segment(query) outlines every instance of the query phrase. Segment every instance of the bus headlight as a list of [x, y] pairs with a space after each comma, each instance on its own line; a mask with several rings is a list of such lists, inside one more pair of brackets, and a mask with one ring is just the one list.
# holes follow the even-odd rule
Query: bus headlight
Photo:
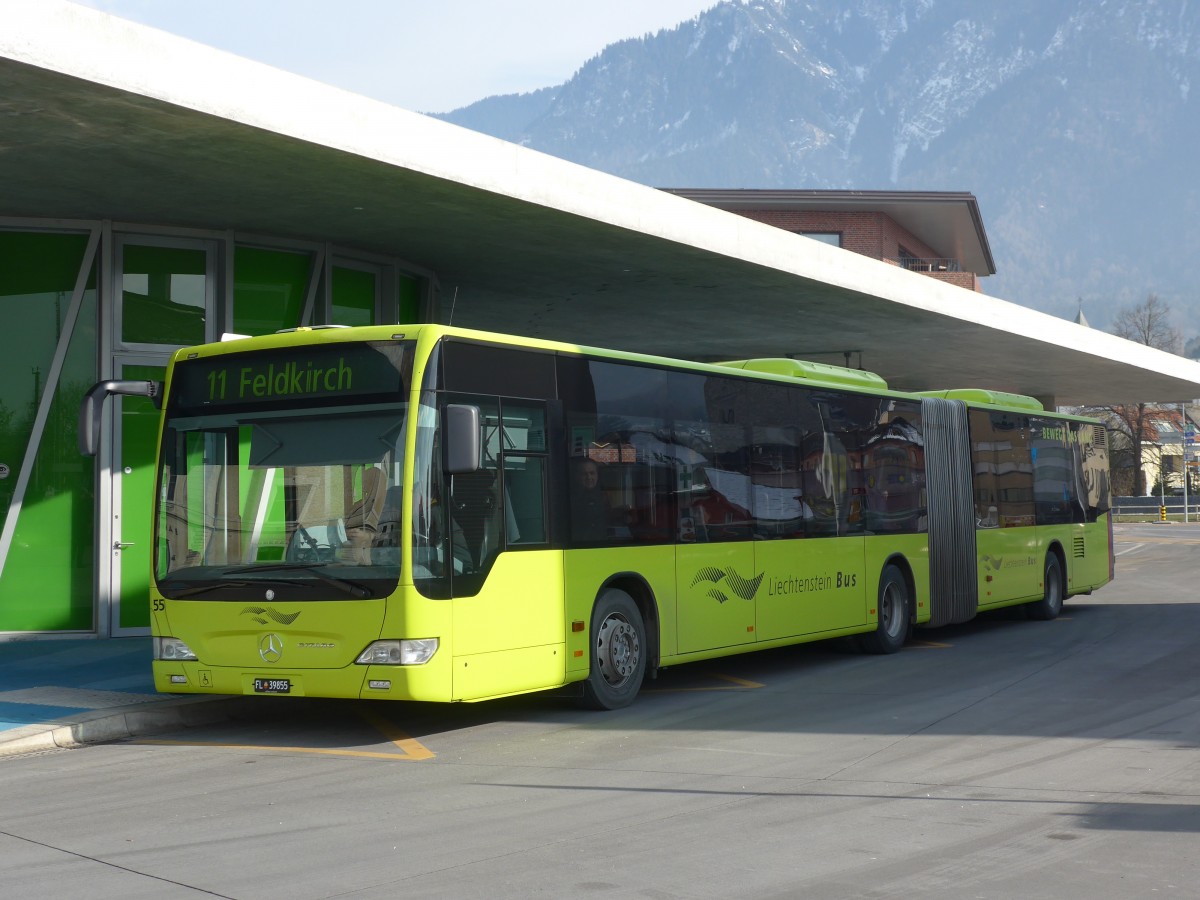
[[383, 640], [375, 641], [364, 650], [356, 660], [356, 664], [365, 665], [421, 665], [427, 663], [438, 649], [439, 643], [437, 638], [423, 639]]
[[181, 640], [171, 637], [154, 637], [153, 642], [153, 659], [161, 661], [193, 661], [198, 659], [197, 655]]

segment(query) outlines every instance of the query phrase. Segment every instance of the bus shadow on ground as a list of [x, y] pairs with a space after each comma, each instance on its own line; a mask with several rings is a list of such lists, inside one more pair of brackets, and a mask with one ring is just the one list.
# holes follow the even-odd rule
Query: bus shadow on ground
[[[1110, 640], [1127, 639], [1131, 622], [1147, 622], [1154, 633], [1170, 632], [1178, 644], [1197, 631], [1199, 609], [1189, 605], [1070, 604], [1059, 621], [1050, 623], [1028, 621], [1019, 607], [985, 613], [966, 623], [916, 631], [900, 653], [882, 656], [860, 653], [852, 637], [759, 651], [671, 667], [646, 682], [636, 702], [621, 710], [598, 712], [577, 708], [574, 687], [472, 703], [449, 704], [290, 698], [238, 698], [227, 722], [176, 735], [182, 742], [416, 758], [411, 740], [436, 753], [456, 743], [455, 733], [470, 729], [515, 726], [580, 727], [587, 730], [669, 731], [677, 728], [725, 731], [743, 728], [800, 734], [832, 732], [910, 734], [978, 703], [1003, 705], [1004, 721], [1014, 734], [1053, 736], [1069, 733], [1072, 723], [1099, 737], [1122, 722], [1092, 710], [1096, 697], [1106, 697], [1102, 706], [1116, 707], [1116, 686], [1129, 681], [1112, 662], [1097, 667], [1095, 648]], [[1189, 681], [1170, 667], [1191, 666], [1183, 645], [1145, 676], [1176, 687], [1160, 697], [1163, 705], [1195, 696]], [[1136, 653], [1124, 665], [1146, 666], [1146, 660]], [[1189, 734], [1179, 738], [1189, 745], [1200, 738]], [[939, 724], [953, 731], [959, 724]]]

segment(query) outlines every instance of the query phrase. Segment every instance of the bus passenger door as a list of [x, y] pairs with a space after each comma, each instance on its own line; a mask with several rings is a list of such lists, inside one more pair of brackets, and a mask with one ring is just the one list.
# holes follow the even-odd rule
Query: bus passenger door
[[481, 457], [478, 471], [448, 476], [449, 571], [453, 596], [454, 699], [468, 700], [548, 687], [562, 682], [565, 663], [562, 553], [550, 548], [547, 520], [546, 484], [548, 463], [545, 402], [446, 393], [444, 402], [474, 405], [480, 409]]

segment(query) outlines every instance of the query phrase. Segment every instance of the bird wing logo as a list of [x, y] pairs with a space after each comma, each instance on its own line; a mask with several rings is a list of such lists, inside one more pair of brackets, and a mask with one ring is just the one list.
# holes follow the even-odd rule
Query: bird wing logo
[[1004, 559], [1003, 557], [993, 557], [985, 553], [981, 558], [988, 567], [993, 570], [998, 570], [1002, 567]]
[[713, 587], [706, 591], [706, 595], [722, 604], [731, 599], [724, 589], [744, 600], [752, 602], [760, 586], [765, 573], [761, 573], [750, 579], [741, 576], [732, 566], [724, 569], [710, 566], [698, 569], [691, 584], [691, 588], [703, 582], [711, 583]]
[[243, 609], [240, 615], [249, 615], [254, 622], [266, 625], [269, 620], [281, 625], [291, 625], [300, 615], [299, 611], [289, 614], [283, 614], [270, 607], [265, 608], [255, 606], [251, 606]]

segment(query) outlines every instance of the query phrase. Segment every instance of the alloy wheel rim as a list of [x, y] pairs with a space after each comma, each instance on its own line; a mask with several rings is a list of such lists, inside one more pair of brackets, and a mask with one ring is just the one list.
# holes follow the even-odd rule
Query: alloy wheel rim
[[597, 640], [597, 659], [601, 673], [607, 683], [616, 686], [628, 680], [636, 670], [640, 659], [641, 651], [640, 642], [636, 631], [629, 622], [622, 617], [614, 615], [605, 619], [600, 628]]

